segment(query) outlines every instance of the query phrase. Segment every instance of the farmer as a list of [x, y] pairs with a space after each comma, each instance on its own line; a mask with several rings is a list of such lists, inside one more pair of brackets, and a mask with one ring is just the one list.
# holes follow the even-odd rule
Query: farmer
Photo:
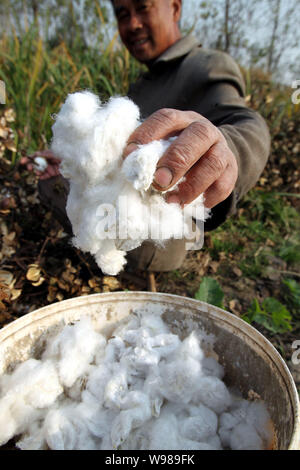
[[[185, 175], [185, 180], [179, 186], [179, 191], [175, 194], [171, 192], [168, 197], [169, 202], [189, 203], [204, 192], [206, 206], [212, 209], [212, 216], [205, 224], [205, 231], [214, 229], [233, 213], [240, 198], [255, 184], [263, 170], [268, 158], [270, 142], [269, 132], [263, 118], [245, 105], [245, 86], [239, 68], [232, 58], [223, 52], [203, 49], [192, 35], [182, 37], [179, 26], [182, 0], [112, 0], [121, 40], [132, 55], [149, 69], [129, 89], [128, 95], [140, 108], [142, 117], [146, 119], [130, 137], [124, 153], [125, 158], [137, 145], [174, 135], [178, 137], [159, 161], [153, 185], [157, 190], [166, 190]], [[151, 242], [146, 242], [140, 247], [128, 253], [128, 259], [138, 268], [153, 271], [167, 271], [179, 268], [186, 255], [184, 240], [171, 240], [164, 249], [156, 248]], [[66, 229], [70, 229], [65, 212], [65, 205], [68, 186], [59, 174], [59, 160], [47, 151], [42, 154], [48, 159], [48, 167], [40, 176], [39, 188], [42, 200], [52, 204], [55, 213]], [[55, 189], [61, 183], [65, 189], [65, 195]]]

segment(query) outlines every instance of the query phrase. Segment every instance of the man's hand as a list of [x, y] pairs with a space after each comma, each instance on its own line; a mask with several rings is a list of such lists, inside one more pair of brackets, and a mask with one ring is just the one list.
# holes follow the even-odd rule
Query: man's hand
[[229, 148], [224, 136], [212, 123], [198, 113], [191, 111], [180, 111], [173, 109], [161, 109], [153, 114], [138, 127], [129, 138], [127, 146], [124, 152], [124, 159], [139, 145], [146, 144], [154, 140], [165, 139], [177, 135], [179, 136], [169, 147], [158, 163], [153, 186], [157, 189], [163, 191], [169, 189], [184, 175], [185, 179], [178, 185], [178, 190], [168, 192], [167, 202], [177, 202], [183, 205], [191, 202], [202, 193], [204, 193], [206, 207], [211, 208], [226, 199], [234, 189], [238, 174], [238, 168], [235, 156]]
[[[28, 171], [35, 171], [36, 175], [42, 180], [48, 179], [52, 177], [60, 175], [59, 168], [60, 160], [49, 150], [45, 150], [43, 151], [38, 151], [31, 155], [26, 157], [22, 157], [20, 161], [21, 164], [26, 165]], [[45, 159], [47, 163], [47, 168], [43, 171], [38, 171], [35, 166], [35, 160], [37, 157], [41, 157]]]

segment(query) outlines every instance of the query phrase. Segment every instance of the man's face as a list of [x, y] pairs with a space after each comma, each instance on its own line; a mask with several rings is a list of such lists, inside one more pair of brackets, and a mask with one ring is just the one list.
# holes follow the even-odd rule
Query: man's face
[[132, 55], [138, 60], [143, 63], [147, 63], [155, 59], [180, 38], [180, 32], [178, 26], [181, 10], [181, 0], [114, 0], [113, 3], [118, 25], [120, 36], [124, 44]]

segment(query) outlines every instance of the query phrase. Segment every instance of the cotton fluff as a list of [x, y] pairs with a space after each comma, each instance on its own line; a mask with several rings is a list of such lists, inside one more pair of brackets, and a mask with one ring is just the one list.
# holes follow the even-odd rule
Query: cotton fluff
[[108, 338], [95, 329], [90, 318], [84, 317], [74, 324], [65, 326], [58, 332], [49, 334], [44, 352], [40, 359], [31, 358], [17, 366], [13, 372], [4, 374], [0, 379], [0, 443], [3, 444], [16, 435], [22, 435], [16, 445], [21, 449], [41, 449], [68, 450], [79, 449], [166, 450], [261, 449], [271, 447], [273, 432], [268, 412], [263, 402], [250, 402], [232, 394], [222, 380], [224, 370], [214, 357], [206, 357], [201, 346], [201, 333], [193, 331], [183, 340], [171, 331], [160, 315], [138, 310], [116, 326]]
[[122, 154], [130, 135], [140, 123], [138, 107], [126, 97], [115, 97], [110, 99], [107, 104], [102, 104], [97, 96], [87, 91], [69, 94], [57, 116], [53, 128], [52, 151], [61, 158], [60, 172], [70, 181], [70, 189], [66, 209], [72, 225], [74, 236], [73, 241], [75, 246], [92, 254], [103, 272], [112, 275], [119, 274], [126, 262], [126, 252], [138, 247], [145, 240], [152, 240], [161, 246], [170, 238], [193, 238], [193, 229], [190, 216], [203, 221], [209, 214], [203, 203], [203, 194], [183, 210], [178, 203], [167, 204], [162, 193], [154, 190], [151, 186], [158, 161], [175, 137], [168, 140], [155, 141], [140, 146], [123, 161]]

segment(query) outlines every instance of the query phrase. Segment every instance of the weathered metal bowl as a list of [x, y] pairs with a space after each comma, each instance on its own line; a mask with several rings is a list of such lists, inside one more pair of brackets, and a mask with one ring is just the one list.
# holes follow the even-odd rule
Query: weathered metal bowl
[[293, 379], [281, 356], [267, 339], [255, 329], [237, 317], [217, 307], [189, 298], [168, 294], [144, 292], [116, 292], [80, 297], [49, 305], [24, 316], [0, 330], [0, 374], [13, 369], [16, 364], [31, 357], [39, 357], [42, 352], [48, 332], [58, 331], [66, 324], [77, 320], [84, 315], [90, 316], [98, 330], [109, 335], [117, 323], [124, 321], [135, 309], [146, 308], [160, 313], [171, 329], [183, 338], [193, 329], [201, 327], [206, 333], [215, 335], [214, 351], [218, 354], [218, 361], [224, 365], [226, 374], [224, 379], [227, 385], [237, 387], [247, 399], [250, 390], [258, 394], [266, 403], [274, 425], [276, 437], [274, 448], [284, 450], [299, 449], [300, 437], [299, 412], [299, 399]]

